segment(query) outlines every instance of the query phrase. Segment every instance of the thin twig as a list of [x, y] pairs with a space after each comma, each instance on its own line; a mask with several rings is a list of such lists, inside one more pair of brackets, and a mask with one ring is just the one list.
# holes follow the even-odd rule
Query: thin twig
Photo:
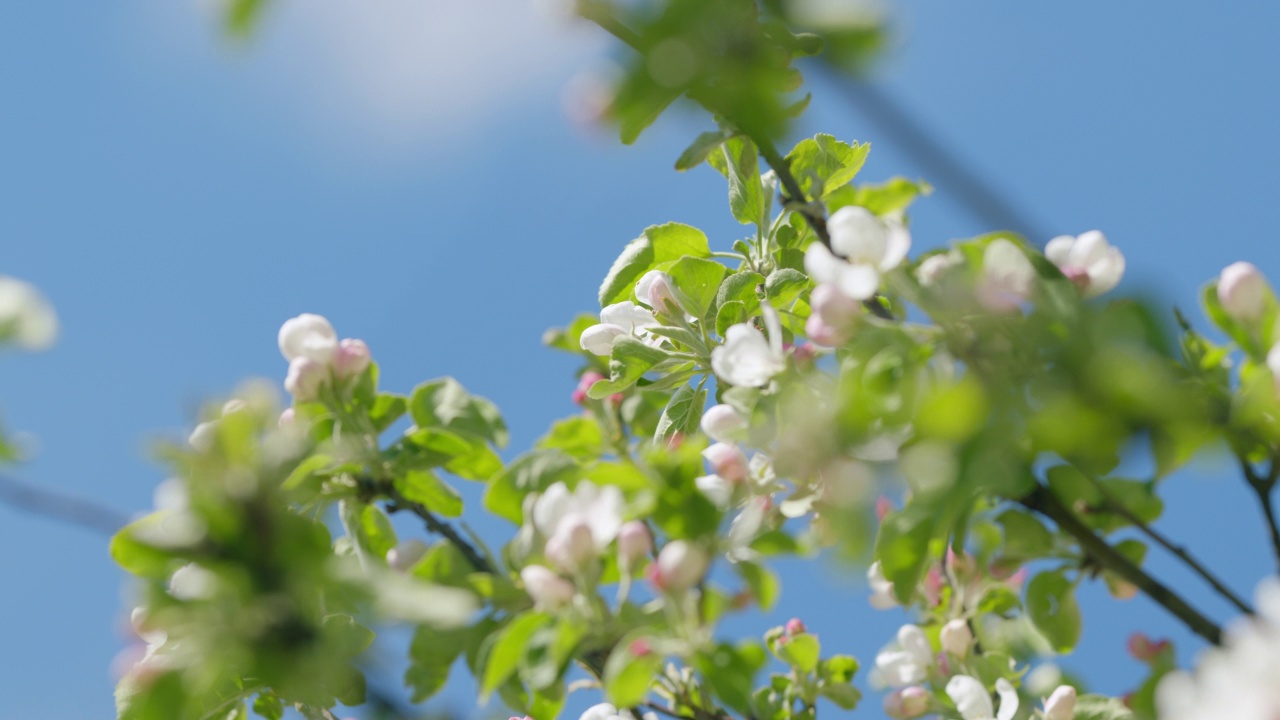
[[1121, 516], [1142, 533], [1180, 559], [1223, 597], [1243, 612], [1252, 615], [1256, 612], [1251, 606], [1228, 587], [1206, 567], [1196, 560], [1184, 546], [1178, 545], [1143, 521], [1124, 505], [1093, 475], [1085, 473], [1086, 476], [1101, 494], [1108, 510]]
[[1062, 531], [1075, 538], [1086, 555], [1102, 567], [1113, 572], [1138, 587], [1153, 600], [1179, 619], [1193, 632], [1215, 645], [1221, 644], [1222, 634], [1219, 626], [1187, 603], [1183, 598], [1147, 573], [1098, 536], [1080, 520], [1043, 485], [1037, 485], [1035, 489], [1019, 501], [1026, 507], [1054, 521]]
[[692, 716], [684, 715], [678, 712], [673, 709], [651, 701], [647, 701], [643, 703], [643, 707], [647, 708], [662, 715], [679, 720], [697, 720]]
[[121, 512], [91, 500], [39, 487], [6, 475], [0, 475], [0, 502], [54, 521], [78, 526], [109, 537], [129, 522], [129, 518]]
[[422, 519], [428, 530], [444, 538], [460, 552], [476, 570], [489, 573], [496, 573], [496, 568], [452, 526], [436, 517], [428, 508], [421, 504], [407, 499], [391, 483], [387, 482], [378, 484], [378, 491], [388, 499], [387, 511], [394, 513], [405, 509]]
[[1248, 483], [1259, 500], [1268, 528], [1274, 555], [1280, 567], [1280, 527], [1278, 523], [1272, 495], [1276, 484], [1277, 475], [1280, 474], [1280, 466], [1273, 460], [1271, 469], [1266, 477], [1261, 476], [1244, 457], [1239, 457], [1240, 465]]

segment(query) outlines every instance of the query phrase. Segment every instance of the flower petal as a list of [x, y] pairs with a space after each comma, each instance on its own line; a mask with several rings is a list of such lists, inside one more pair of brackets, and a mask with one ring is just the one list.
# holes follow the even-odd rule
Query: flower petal
[[898, 266], [906, 257], [910, 248], [911, 240], [909, 231], [900, 221], [890, 219], [884, 221], [887, 231], [887, 241], [883, 256], [877, 266], [882, 272], [886, 272]]
[[828, 221], [828, 229], [831, 240], [831, 249], [839, 255], [855, 263], [879, 265], [885, 257], [889, 240], [887, 227], [879, 218], [865, 208], [858, 206], [846, 206], [833, 213]]
[[1016, 714], [1019, 707], [1019, 698], [1017, 692], [1009, 681], [1004, 678], [999, 678], [996, 682], [995, 687], [1000, 699], [999, 710], [995, 720], [1012, 720]]
[[652, 312], [629, 301], [624, 301], [607, 306], [601, 310], [600, 317], [602, 323], [617, 325], [632, 333], [639, 329], [659, 325]]
[[585, 350], [599, 356], [607, 357], [611, 355], [613, 341], [618, 337], [629, 334], [627, 330], [619, 325], [607, 323], [602, 323], [586, 328], [580, 336], [580, 346]]
[[872, 265], [860, 265], [844, 264], [835, 283], [842, 293], [855, 300], [864, 300], [874, 296], [879, 286], [880, 274]]
[[1076, 237], [1065, 235], [1056, 237], [1049, 241], [1045, 248], [1044, 254], [1052, 263], [1061, 269], [1067, 265], [1070, 255], [1071, 250], [1076, 241]]
[[949, 680], [945, 689], [946, 693], [956, 705], [958, 711], [965, 720], [992, 720], [994, 712], [992, 701], [985, 686], [978, 680], [972, 677], [964, 675], [956, 675]]
[[1103, 294], [1111, 290], [1120, 282], [1125, 270], [1125, 259], [1122, 253], [1115, 247], [1109, 247], [1103, 258], [1088, 267], [1089, 284], [1086, 291], [1086, 296], [1093, 297]]
[[841, 269], [848, 264], [834, 255], [826, 246], [819, 242], [813, 242], [805, 252], [804, 263], [806, 271], [817, 284], [833, 284], [837, 282]]

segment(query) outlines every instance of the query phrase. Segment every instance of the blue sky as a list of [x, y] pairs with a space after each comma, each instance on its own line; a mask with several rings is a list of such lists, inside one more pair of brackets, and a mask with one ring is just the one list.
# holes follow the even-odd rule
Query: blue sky
[[[326, 314], [344, 335], [367, 339], [391, 388], [406, 391], [423, 379], [449, 374], [500, 404], [514, 430], [513, 447], [527, 446], [552, 419], [571, 414], [572, 360], [539, 348], [541, 331], [593, 306], [597, 284], [620, 247], [647, 225], [675, 219], [699, 226], [726, 248], [739, 231], [726, 211], [722, 179], [706, 169], [678, 175], [669, 169], [687, 139], [710, 124], [693, 114], [675, 114], [630, 148], [565, 119], [563, 89], [576, 74], [600, 66], [607, 43], [590, 30], [559, 28], [523, 0], [381, 0], [377, 3], [285, 0], [248, 43], [229, 43], [215, 31], [209, 2], [161, 0], [106, 3], [52, 1], [0, 7], [0, 271], [38, 283], [58, 306], [64, 331], [56, 349], [38, 356], [0, 356], [0, 397], [7, 426], [31, 433], [34, 460], [18, 473], [33, 482], [81, 493], [132, 513], [146, 508], [162, 472], [146, 458], [149, 440], [182, 435], [204, 399], [227, 393], [245, 376], [284, 377], [274, 335], [281, 321], [304, 310]], [[1126, 5], [1095, 1], [1055, 4], [1004, 1], [981, 4], [910, 2], [895, 6], [901, 38], [882, 69], [880, 79], [933, 133], [1054, 234], [1102, 228], [1130, 259], [1126, 291], [1154, 291], [1188, 309], [1201, 283], [1231, 261], [1246, 258], [1280, 278], [1279, 144], [1273, 131], [1280, 104], [1280, 46], [1273, 41], [1280, 8], [1268, 3]], [[111, 712], [110, 659], [121, 646], [122, 576], [111, 566], [101, 537], [0, 508], [0, 646], [6, 715], [61, 720], [104, 717]], [[1160, 523], [1247, 592], [1271, 568], [1257, 511], [1226, 461], [1209, 459], [1168, 483], [1169, 509]], [[813, 568], [787, 568], [783, 616], [802, 615], [829, 647], [849, 648], [868, 662], [902, 618], [868, 610], [861, 585]], [[1188, 638], [1146, 601], [1116, 603], [1086, 592], [1086, 637], [1077, 655], [1064, 661], [1106, 692], [1124, 692], [1140, 675], [1122, 651], [1128, 629]], [[927, 175], [858, 112], [819, 84], [804, 128], [874, 143], [863, 179]], [[987, 230], [938, 188], [913, 217], [917, 251]], [[1156, 553], [1150, 566], [1175, 582], [1187, 579]], [[1190, 597], [1220, 618], [1230, 613], [1197, 589]]]

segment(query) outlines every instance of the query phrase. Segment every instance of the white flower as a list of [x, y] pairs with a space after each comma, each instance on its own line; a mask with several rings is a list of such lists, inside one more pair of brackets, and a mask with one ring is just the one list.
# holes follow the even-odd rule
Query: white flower
[[933, 665], [934, 655], [928, 639], [920, 628], [910, 623], [899, 628], [896, 642], [880, 652], [876, 657], [875, 668], [872, 673], [872, 684], [897, 688], [920, 683], [927, 678], [929, 668]]
[[188, 438], [188, 444], [194, 449], [200, 452], [208, 452], [213, 448], [217, 434], [218, 421], [206, 421], [198, 424], [194, 427]]
[[290, 363], [284, 384], [286, 391], [293, 395], [298, 401], [305, 402], [318, 399], [320, 389], [329, 376], [329, 368], [326, 363], [305, 355], [301, 355], [294, 358]]
[[30, 283], [7, 276], [0, 276], [0, 336], [13, 339], [20, 347], [30, 350], [44, 350], [51, 346], [56, 338], [58, 330], [58, 320], [53, 308], [41, 293]]
[[859, 301], [847, 296], [833, 285], [821, 284], [812, 291], [809, 302], [812, 311], [805, 324], [805, 332], [815, 344], [826, 347], [834, 347], [842, 344], [850, 338], [861, 313], [861, 306]]
[[920, 284], [926, 287], [932, 286], [951, 269], [964, 263], [964, 256], [958, 251], [953, 249], [947, 252], [932, 255], [924, 259], [916, 269], [916, 277]]
[[879, 610], [890, 609], [897, 606], [898, 602], [893, 593], [893, 584], [884, 577], [880, 561], [874, 561], [868, 569], [867, 578], [872, 594], [869, 601], [872, 607]]
[[1271, 348], [1266, 357], [1266, 363], [1273, 375], [1278, 385], [1280, 385], [1280, 343], [1277, 344]]
[[395, 570], [406, 571], [410, 569], [422, 559], [430, 548], [419, 539], [410, 539], [401, 542], [387, 551], [385, 559], [388, 565]]
[[567, 572], [574, 572], [586, 566], [595, 558], [597, 551], [591, 529], [583, 517], [572, 517], [563, 522], [557, 530], [547, 541], [545, 547], [545, 555], [558, 568]]
[[368, 347], [364, 341], [357, 339], [343, 339], [339, 345], [333, 357], [333, 366], [335, 375], [339, 380], [343, 380], [359, 376], [367, 369], [371, 362], [371, 355]]
[[[656, 326], [659, 324], [651, 311], [630, 302], [625, 301], [607, 306], [600, 313], [601, 323], [585, 329], [580, 338], [580, 344], [583, 349], [600, 356], [607, 356], [611, 354], [613, 341], [618, 337], [625, 335], [634, 335], [646, 338], [645, 328]], [[660, 337], [651, 340], [659, 341]]]
[[649, 580], [660, 590], [674, 594], [679, 594], [688, 590], [701, 581], [709, 566], [710, 560], [706, 552], [700, 546], [684, 540], [674, 540], [663, 546], [655, 563], [649, 566]]
[[645, 524], [637, 519], [623, 523], [618, 534], [618, 554], [621, 566], [631, 567], [644, 558], [652, 551], [653, 545], [652, 535]]
[[528, 565], [521, 569], [520, 575], [526, 591], [534, 601], [536, 607], [546, 610], [556, 610], [569, 603], [575, 595], [575, 589], [570, 582], [560, 577], [548, 568], [538, 565]]
[[887, 716], [896, 720], [911, 720], [925, 714], [929, 709], [931, 698], [930, 692], [919, 686], [911, 686], [897, 690], [885, 697], [884, 709]]
[[702, 451], [703, 458], [707, 460], [715, 474], [721, 477], [730, 483], [737, 483], [745, 481], [748, 475], [748, 461], [746, 456], [738, 446], [731, 443], [720, 442], [711, 445]]
[[736, 485], [718, 475], [712, 474], [711, 475], [701, 476], [695, 479], [695, 485], [702, 494], [717, 507], [723, 510], [729, 508]]
[[1036, 278], [1036, 271], [1024, 251], [1008, 239], [998, 238], [988, 244], [984, 250], [983, 273], [978, 289], [978, 299], [983, 306], [994, 312], [1011, 312], [1030, 299]]
[[1217, 285], [1217, 295], [1220, 303], [1229, 316], [1239, 321], [1246, 322], [1259, 319], [1265, 310], [1270, 289], [1266, 280], [1256, 266], [1247, 262], [1237, 262], [1221, 270]]
[[216, 589], [217, 576], [211, 571], [192, 563], [183, 566], [172, 573], [169, 580], [169, 594], [177, 599], [187, 601], [211, 598]]
[[[634, 720], [634, 716], [629, 710], [620, 710], [613, 705], [608, 703], [600, 703], [589, 708], [580, 716], [579, 720]], [[650, 720], [657, 717], [650, 713], [645, 713], [644, 720]]]
[[1125, 268], [1125, 258], [1118, 249], [1110, 245], [1103, 233], [1094, 229], [1077, 237], [1063, 236], [1054, 238], [1046, 245], [1045, 254], [1067, 277], [1081, 286], [1086, 297], [1095, 297], [1113, 289], [1122, 278]]
[[637, 282], [635, 289], [636, 296], [639, 301], [648, 305], [656, 313], [670, 313], [679, 310], [670, 276], [660, 271], [652, 270], [643, 275]]
[[881, 274], [894, 268], [905, 258], [910, 246], [910, 235], [904, 226], [895, 220], [879, 218], [864, 208], [856, 206], [846, 206], [833, 214], [828, 221], [831, 249], [818, 242], [812, 243], [806, 253], [804, 263], [808, 273], [817, 283], [834, 285], [845, 295], [858, 301], [873, 297], [878, 288]]
[[974, 639], [973, 634], [966, 620], [957, 618], [950, 621], [944, 625], [940, 632], [940, 643], [944, 651], [961, 658], [967, 655]]
[[700, 424], [702, 431], [711, 438], [719, 442], [730, 442], [740, 440], [745, 436], [748, 425], [747, 420], [732, 406], [725, 404], [718, 404], [706, 410]]
[[557, 534], [572, 532], [577, 525], [582, 524], [589, 530], [596, 551], [603, 550], [616, 538], [622, 523], [622, 515], [624, 500], [620, 490], [614, 486], [600, 487], [588, 481], [581, 481], [572, 492], [562, 483], [554, 483], [534, 500], [531, 514], [534, 527], [546, 538], [554, 538]]
[[733, 386], [759, 387], [766, 385], [773, 376], [783, 371], [786, 365], [781, 346], [781, 338], [777, 335], [769, 339], [750, 325], [744, 323], [731, 326], [726, 331], [724, 344], [713, 349], [711, 353], [711, 363], [716, 376]]
[[338, 339], [335, 330], [327, 319], [320, 315], [305, 313], [288, 320], [281, 326], [278, 335], [279, 348], [285, 359], [291, 362], [300, 357], [307, 357], [321, 363], [329, 363], [338, 346]]
[[1222, 646], [1204, 651], [1193, 674], [1176, 671], [1166, 676], [1157, 688], [1156, 704], [1160, 720], [1204, 720], [1208, 718], [1238, 720], [1273, 720], [1280, 715], [1280, 579], [1270, 578], [1260, 584], [1256, 594], [1257, 616], [1240, 618], [1226, 629]]
[[956, 705], [957, 709], [964, 720], [1011, 720], [1016, 715], [1019, 704], [1017, 693], [1007, 679], [1001, 678], [996, 681], [996, 690], [1000, 697], [999, 713], [994, 712], [992, 700], [985, 686], [978, 679], [964, 675], [956, 675], [949, 680], [945, 689], [947, 694]]
[[1073, 686], [1063, 685], [1057, 688], [1046, 701], [1044, 707], [1044, 720], [1073, 720], [1074, 716], [1077, 697], [1077, 691]]

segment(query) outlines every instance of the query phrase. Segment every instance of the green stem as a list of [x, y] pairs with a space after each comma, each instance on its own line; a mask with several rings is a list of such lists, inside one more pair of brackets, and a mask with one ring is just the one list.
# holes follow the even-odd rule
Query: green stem
[[1271, 469], [1267, 476], [1260, 475], [1244, 457], [1240, 456], [1239, 461], [1247, 481], [1257, 497], [1263, 512], [1270, 536], [1273, 552], [1279, 565], [1280, 563], [1280, 523], [1278, 523], [1273, 498], [1273, 493], [1280, 470], [1280, 465], [1273, 460]]
[[1102, 567], [1113, 572], [1139, 588], [1153, 600], [1181, 621], [1193, 632], [1215, 645], [1220, 645], [1222, 640], [1221, 628], [1190, 605], [1172, 590], [1148, 574], [1097, 535], [1080, 520], [1045, 487], [1037, 484], [1036, 488], [1019, 502], [1026, 507], [1054, 521], [1062, 531], [1075, 538], [1086, 555]]

